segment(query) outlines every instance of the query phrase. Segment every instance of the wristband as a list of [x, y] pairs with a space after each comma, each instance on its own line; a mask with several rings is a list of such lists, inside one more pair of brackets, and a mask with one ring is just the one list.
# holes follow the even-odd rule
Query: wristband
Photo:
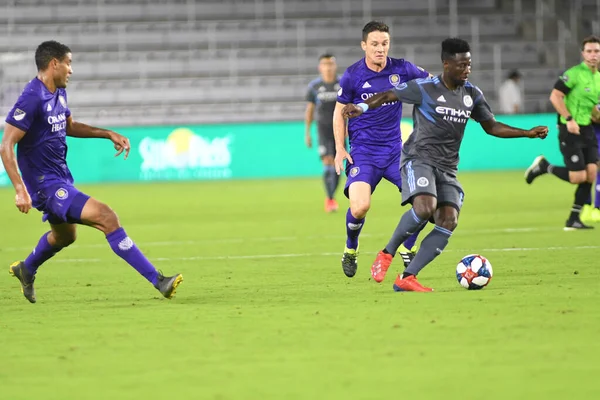
[[564, 119], [568, 122], [574, 119], [573, 118], [570, 114], [569, 116]]
[[365, 103], [357, 103], [359, 104], [355, 104], [363, 110], [363, 113], [367, 111], [369, 108], [369, 106]]

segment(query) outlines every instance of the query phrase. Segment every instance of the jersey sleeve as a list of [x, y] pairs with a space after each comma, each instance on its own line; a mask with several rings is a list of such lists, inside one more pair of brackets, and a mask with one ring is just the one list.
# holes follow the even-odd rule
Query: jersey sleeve
[[346, 104], [352, 103], [354, 98], [354, 90], [353, 81], [350, 73], [346, 70], [342, 76], [339, 83], [340, 87], [337, 94], [337, 100], [339, 103]]
[[392, 90], [398, 98], [399, 101], [403, 103], [414, 104], [421, 104], [422, 100], [422, 92], [418, 81], [412, 80], [411, 81], [399, 84], [394, 88]]
[[575, 74], [571, 68], [562, 74], [554, 85], [554, 89], [556, 89], [564, 93], [564, 94], [568, 94], [575, 85]]
[[32, 94], [23, 93], [19, 98], [8, 114], [5, 120], [8, 123], [20, 129], [25, 132], [27, 132], [37, 116], [40, 104], [40, 99], [36, 96]]
[[429, 72], [424, 69], [423, 68], [412, 63], [408, 61], [405, 61], [405, 66], [407, 73], [408, 80], [411, 80], [421, 78], [426, 78], [430, 76]]
[[308, 102], [316, 104], [316, 97], [314, 89], [312, 85], [309, 85], [306, 93], [305, 100]]
[[471, 118], [480, 123], [493, 119], [494, 115], [481, 90], [477, 87], [475, 87], [473, 92], [474, 96], [473, 102], [474, 106], [471, 114]]

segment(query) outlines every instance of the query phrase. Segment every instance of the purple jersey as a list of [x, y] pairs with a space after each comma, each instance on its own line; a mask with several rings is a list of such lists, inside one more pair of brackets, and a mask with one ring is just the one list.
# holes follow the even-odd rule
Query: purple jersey
[[17, 161], [24, 182], [30, 194], [34, 194], [39, 190], [57, 183], [73, 183], [73, 178], [66, 164], [67, 147], [66, 138], [66, 120], [72, 114], [67, 106], [67, 95], [65, 89], [59, 88], [52, 94], [42, 82], [36, 77], [27, 84], [18, 100], [6, 118], [6, 122], [26, 132], [24, 136], [17, 145]]
[[[401, 142], [400, 121], [402, 114], [402, 104], [398, 101], [386, 103], [381, 107], [370, 111], [356, 118], [350, 119], [348, 123], [348, 131], [353, 155], [358, 153], [373, 157], [381, 158], [384, 163], [390, 156], [399, 154], [401, 150]], [[427, 71], [403, 59], [388, 58], [385, 68], [378, 73], [368, 68], [364, 58], [348, 68], [341, 78], [337, 101], [343, 104], [363, 102], [375, 94], [391, 90], [400, 84], [418, 78], [425, 78], [430, 75]]]

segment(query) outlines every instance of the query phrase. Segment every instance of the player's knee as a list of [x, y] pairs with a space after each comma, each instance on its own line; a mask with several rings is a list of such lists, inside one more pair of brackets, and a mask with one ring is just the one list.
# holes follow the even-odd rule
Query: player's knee
[[355, 218], [360, 219], [364, 218], [368, 212], [370, 208], [370, 201], [367, 199], [362, 199], [354, 201], [350, 204], [350, 209], [352, 214]]
[[64, 233], [59, 234], [61, 235], [54, 235], [54, 239], [56, 247], [58, 247], [62, 248], [67, 247], [75, 242], [77, 236], [76, 231], [72, 231], [74, 232]]
[[106, 234], [114, 231], [120, 227], [120, 223], [119, 222], [118, 217], [114, 211], [106, 204], [102, 204], [99, 208], [98, 213], [98, 224]]
[[334, 166], [334, 160], [333, 156], [329, 155], [326, 155], [322, 157], [322, 162], [324, 166]]
[[413, 209], [416, 215], [422, 220], [430, 220], [434, 214], [436, 210], [436, 201], [435, 197], [429, 196], [421, 196], [413, 201]]
[[570, 183], [575, 184], [580, 184], [586, 182], [587, 178], [587, 176], [584, 171], [579, 171], [576, 173], [572, 173], [569, 175], [569, 179]]
[[458, 219], [456, 215], [452, 214], [446, 214], [448, 215], [443, 215], [439, 217], [436, 221], [436, 225], [441, 226], [441, 227], [450, 231], [454, 231], [456, 228], [458, 223]]

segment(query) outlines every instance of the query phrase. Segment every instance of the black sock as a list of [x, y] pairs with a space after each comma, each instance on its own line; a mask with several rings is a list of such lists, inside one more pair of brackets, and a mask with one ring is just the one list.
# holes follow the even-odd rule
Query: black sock
[[413, 275], [413, 274], [405, 272], [403, 272], [402, 275], [402, 279], [404, 279], [409, 276]]
[[382, 251], [384, 254], [391, 254], [387, 251], [388, 250], [384, 248]]
[[548, 173], [555, 175], [555, 176], [564, 181], [569, 182], [569, 172], [567, 168], [565, 167], [553, 166], [555, 165], [549, 165], [548, 168]]
[[575, 198], [574, 202], [569, 219], [572, 220], [579, 220], [580, 213], [583, 206], [586, 202], [590, 195], [592, 185], [588, 182], [578, 185], [575, 194]]

